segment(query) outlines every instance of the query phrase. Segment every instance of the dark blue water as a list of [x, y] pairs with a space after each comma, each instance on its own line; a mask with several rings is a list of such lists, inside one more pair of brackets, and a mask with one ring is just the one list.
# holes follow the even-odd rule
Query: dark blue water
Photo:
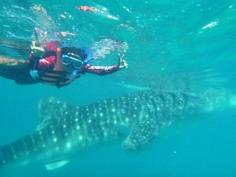
[[[20, 86], [9, 80], [0, 78], [0, 144], [3, 145], [34, 131], [38, 121], [37, 106], [39, 99], [54, 96], [74, 104], [86, 104], [109, 97], [121, 95], [148, 87], [157, 90], [161, 88], [172, 90], [190, 90], [197, 93], [203, 90], [212, 89], [222, 89], [229, 93], [235, 94], [236, 62], [235, 58], [236, 36], [236, 1], [211, 0], [175, 1], [154, 0], [138, 1], [133, 0], [95, 1], [70, 0], [66, 1], [15, 1], [11, 1], [1, 1], [0, 22], [1, 26], [0, 38], [16, 41], [32, 39], [34, 27], [38, 27], [51, 33], [63, 31], [70, 33], [66, 38], [57, 37], [69, 44], [89, 47], [96, 41], [106, 38], [124, 41], [128, 43], [129, 48], [125, 57], [129, 64], [129, 68], [109, 76], [102, 77], [86, 74], [77, 81], [66, 87], [59, 89], [45, 85]], [[0, 177], [39, 177], [43, 176], [56, 177], [68, 176], [72, 177], [83, 176], [89, 177], [100, 176], [163, 176], [177, 177], [200, 176], [219, 176], [236, 177], [236, 113], [235, 108], [229, 108], [225, 110], [217, 110], [206, 115], [196, 116], [176, 122], [171, 126], [162, 130], [160, 135], [155, 141], [136, 152], [126, 152], [120, 146], [121, 140], [114, 141], [79, 152], [67, 166], [53, 171], [47, 171], [40, 160], [26, 166], [10, 165], [0, 169]], [[0, 47], [0, 54], [26, 59], [28, 55], [15, 50]], [[77, 9], [78, 5], [86, 5], [93, 6], [102, 10], [97, 13], [82, 12]], [[33, 12], [32, 7], [39, 4], [47, 10], [47, 15]], [[50, 34], [50, 38], [56, 37]]]

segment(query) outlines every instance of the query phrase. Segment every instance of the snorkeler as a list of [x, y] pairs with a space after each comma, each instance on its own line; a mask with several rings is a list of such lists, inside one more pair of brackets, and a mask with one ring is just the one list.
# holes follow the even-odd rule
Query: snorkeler
[[120, 55], [119, 58], [118, 64], [113, 65], [109, 66], [93, 66], [91, 63], [94, 59], [89, 49], [85, 49], [73, 47], [61, 47], [59, 42], [49, 42], [42, 45], [44, 46], [39, 46], [36, 42], [32, 42], [31, 50], [29, 60], [24, 60], [12, 59], [8, 57], [0, 56], [0, 76], [13, 80], [18, 84], [26, 84], [45, 83], [59, 87], [65, 86], [81, 76], [82, 74], [89, 73], [100, 75], [110, 74], [124, 68], [127, 68], [128, 66], [127, 62], [123, 59], [124, 55]]

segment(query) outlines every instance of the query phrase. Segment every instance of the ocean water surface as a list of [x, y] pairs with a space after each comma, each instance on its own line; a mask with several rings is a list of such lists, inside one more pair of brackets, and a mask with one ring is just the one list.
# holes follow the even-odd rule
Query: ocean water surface
[[[108, 42], [98, 45], [97, 49], [104, 46], [111, 47], [109, 41], [114, 40], [126, 42], [128, 47], [125, 57], [129, 65], [128, 69], [103, 77], [86, 74], [68, 86], [59, 89], [46, 85], [41, 84], [24, 86], [16, 84], [12, 81], [0, 77], [0, 146], [9, 143], [34, 131], [38, 123], [38, 103], [40, 99], [53, 96], [73, 104], [84, 105], [107, 98], [120, 96], [128, 93], [147, 89], [185, 91], [201, 94], [204, 90], [220, 90], [228, 95], [236, 95], [236, 70], [236, 41], [236, 2], [232, 0], [195, 0], [191, 1], [183, 0], [147, 0], [143, 1], [133, 0], [115, 0], [105, 1], [93, 0], [89, 1], [81, 0], [54, 1], [32, 0], [1, 0], [0, 5], [0, 41], [11, 41], [18, 44], [24, 45], [23, 41], [30, 41], [34, 39], [34, 28], [48, 32], [47, 40], [62, 40], [66, 45], [84, 47], [96, 46], [96, 42], [106, 39]], [[26, 165], [7, 165], [0, 169], [0, 177], [69, 177], [124, 176], [147, 177], [152, 176], [175, 177], [204, 176], [211, 177], [236, 177], [236, 107], [230, 107], [223, 109], [219, 108], [208, 114], [198, 115], [174, 122], [172, 126], [163, 129], [155, 140], [137, 151], [131, 152], [124, 151], [121, 146], [121, 140], [116, 140], [89, 148], [79, 152], [67, 166], [51, 171], [45, 170], [44, 161], [35, 161]], [[0, 55], [5, 55], [19, 59], [27, 59], [29, 53], [4, 46], [0, 46]], [[117, 63], [117, 57], [109, 55], [97, 63]], [[93, 12], [79, 10], [79, 6], [86, 5], [98, 9]], [[232, 98], [232, 106], [236, 102]]]

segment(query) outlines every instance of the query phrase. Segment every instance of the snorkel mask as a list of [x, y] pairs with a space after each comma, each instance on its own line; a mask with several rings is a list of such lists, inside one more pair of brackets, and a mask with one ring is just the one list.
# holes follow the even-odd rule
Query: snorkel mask
[[79, 70], [81, 69], [84, 64], [84, 62], [82, 58], [80, 56], [73, 53], [69, 53], [67, 54], [63, 54], [62, 57], [62, 62], [63, 66], [67, 67], [68, 68]]

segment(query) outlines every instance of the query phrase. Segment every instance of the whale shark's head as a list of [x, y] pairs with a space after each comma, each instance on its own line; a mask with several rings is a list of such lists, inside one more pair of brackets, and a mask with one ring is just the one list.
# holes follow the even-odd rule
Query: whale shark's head
[[221, 111], [227, 109], [227, 108], [236, 107], [236, 95], [233, 95], [230, 91], [225, 89], [218, 90], [212, 89], [210, 89], [205, 92], [204, 92], [203, 96], [202, 96], [205, 102], [205, 111], [211, 111], [209, 112], [216, 111]]

